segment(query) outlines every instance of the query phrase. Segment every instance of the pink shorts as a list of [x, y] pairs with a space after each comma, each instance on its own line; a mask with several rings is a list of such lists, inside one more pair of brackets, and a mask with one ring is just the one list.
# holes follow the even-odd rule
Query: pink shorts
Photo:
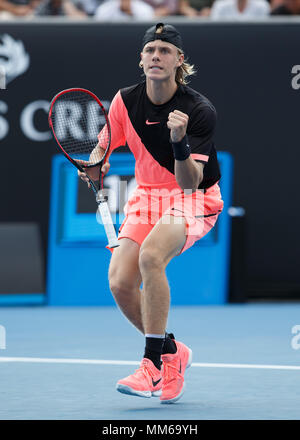
[[198, 190], [193, 193], [186, 193], [178, 188], [154, 188], [138, 186], [124, 207], [125, 219], [120, 227], [118, 239], [128, 238], [142, 245], [144, 240], [163, 215], [170, 215], [180, 217], [184, 217], [186, 221], [186, 242], [180, 253], [185, 251], [209, 232], [215, 224], [219, 215], [223, 208], [223, 203], [218, 182], [204, 192], [203, 190]]

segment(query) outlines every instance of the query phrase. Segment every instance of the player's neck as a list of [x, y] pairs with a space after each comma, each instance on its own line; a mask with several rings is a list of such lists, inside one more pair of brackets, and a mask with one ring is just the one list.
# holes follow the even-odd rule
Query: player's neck
[[160, 105], [165, 103], [169, 101], [177, 91], [178, 86], [176, 82], [172, 82], [168, 81], [169, 82], [160, 81], [162, 82], [147, 80], [146, 83], [146, 89], [147, 95], [151, 102], [156, 105]]

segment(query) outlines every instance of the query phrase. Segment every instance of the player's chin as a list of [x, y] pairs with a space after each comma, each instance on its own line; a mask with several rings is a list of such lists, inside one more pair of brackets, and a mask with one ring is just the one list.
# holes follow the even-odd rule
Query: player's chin
[[146, 75], [147, 78], [151, 80], [162, 81], [166, 79], [166, 75], [161, 71], [157, 71], [159, 70], [150, 72]]

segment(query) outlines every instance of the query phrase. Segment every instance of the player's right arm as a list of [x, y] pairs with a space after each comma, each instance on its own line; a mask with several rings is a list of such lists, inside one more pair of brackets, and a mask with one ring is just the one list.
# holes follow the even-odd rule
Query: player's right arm
[[[94, 181], [100, 180], [99, 179], [99, 166], [96, 166], [91, 168], [87, 168], [85, 172], [82, 172], [78, 170], [78, 174], [79, 178], [88, 184], [88, 188], [90, 185], [87, 175]], [[105, 153], [105, 151], [98, 143], [95, 148], [92, 152], [90, 156], [97, 154], [98, 157], [99, 155], [99, 160], [102, 160], [101, 159]], [[105, 162], [102, 166], [101, 170], [104, 176], [108, 173], [110, 166], [109, 162]], [[84, 168], [84, 167], [89, 164], [89, 161], [79, 160], [76, 161]]]
[[[122, 113], [119, 102], [122, 99], [119, 91], [112, 100], [109, 112], [109, 118], [111, 129], [111, 142], [109, 151], [101, 170], [105, 176], [110, 169], [110, 165], [108, 161], [109, 157], [113, 150], [126, 143], [126, 140], [122, 124]], [[90, 156], [95, 155], [100, 160], [94, 161], [94, 163], [100, 161], [106, 151], [101, 147], [101, 139], [103, 134], [105, 140], [105, 125], [98, 136], [98, 143], [95, 148], [92, 152]], [[97, 167], [90, 168], [86, 170], [88, 174], [92, 180], [99, 180], [99, 167], [95, 166]], [[79, 177], [89, 185], [88, 179], [85, 173], [78, 172]], [[84, 164], [88, 164], [88, 162], [81, 161], [80, 163], [84, 168]]]

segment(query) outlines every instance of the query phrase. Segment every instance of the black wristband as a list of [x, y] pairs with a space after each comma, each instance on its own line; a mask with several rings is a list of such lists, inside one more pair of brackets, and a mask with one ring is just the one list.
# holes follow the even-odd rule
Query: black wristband
[[175, 159], [181, 161], [186, 160], [190, 155], [190, 147], [188, 143], [188, 139], [186, 135], [185, 135], [183, 139], [179, 142], [172, 142], [172, 146]]

